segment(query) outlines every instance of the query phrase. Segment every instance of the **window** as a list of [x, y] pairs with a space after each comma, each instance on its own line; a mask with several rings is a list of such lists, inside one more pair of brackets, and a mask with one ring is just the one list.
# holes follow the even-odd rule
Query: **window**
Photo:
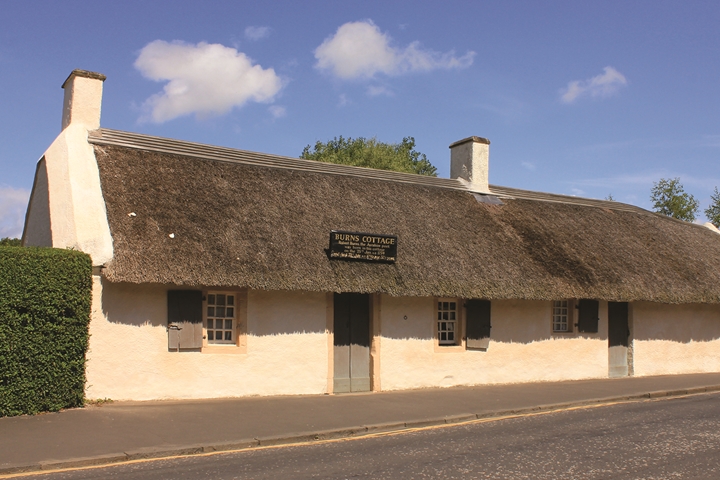
[[459, 331], [458, 302], [454, 300], [439, 299], [437, 303], [437, 336], [439, 345], [458, 345], [459, 335]]
[[570, 330], [569, 312], [568, 301], [566, 300], [559, 301], [553, 301], [553, 312], [552, 316], [553, 320], [553, 332], [569, 332]]
[[572, 333], [575, 329], [577, 301], [573, 299], [566, 300], [552, 301], [552, 329], [553, 333]]
[[236, 344], [235, 324], [236, 312], [236, 302], [235, 294], [221, 293], [216, 293], [212, 292], [207, 294], [206, 329], [206, 336], [208, 344]]
[[200, 351], [204, 353], [243, 354], [247, 352], [247, 290], [238, 289], [223, 291], [179, 290], [167, 291], [168, 309], [168, 347], [170, 351]]

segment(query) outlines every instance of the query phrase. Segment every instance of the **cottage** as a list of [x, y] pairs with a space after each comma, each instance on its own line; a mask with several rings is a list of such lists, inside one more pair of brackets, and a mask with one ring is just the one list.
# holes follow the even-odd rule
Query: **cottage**
[[488, 184], [488, 140], [474, 136], [451, 144], [451, 179], [437, 178], [324, 163], [200, 144], [100, 128], [100, 108], [104, 75], [77, 70], [64, 82], [63, 130], [38, 163], [23, 236], [23, 244], [75, 248], [91, 254], [95, 266], [87, 396], [121, 399], [200, 398], [225, 396], [334, 393], [464, 385], [720, 371], [720, 234], [705, 227], [675, 220], [626, 204], [520, 190]]

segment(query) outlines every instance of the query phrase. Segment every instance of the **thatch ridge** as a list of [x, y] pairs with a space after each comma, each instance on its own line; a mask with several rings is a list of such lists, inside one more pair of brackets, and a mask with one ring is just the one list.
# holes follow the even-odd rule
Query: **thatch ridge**
[[[380, 292], [400, 296], [448, 296], [468, 298], [523, 299], [591, 298], [620, 301], [644, 300], [671, 303], [720, 302], [720, 234], [647, 212], [523, 198], [503, 198], [503, 206], [480, 203], [469, 192], [416, 184], [256, 165], [203, 160], [186, 156], [107, 144], [95, 147], [114, 245], [114, 258], [104, 271], [109, 281], [204, 286], [233, 286], [259, 289], [340, 292]], [[326, 252], [331, 229], [398, 235], [398, 260], [394, 265], [330, 260]]]
[[[88, 140], [93, 144], [122, 146], [160, 153], [175, 154], [206, 160], [254, 165], [338, 175], [351, 176], [403, 183], [407, 183], [466, 191], [471, 191], [468, 183], [461, 180], [427, 176], [403, 172], [387, 171], [361, 167], [320, 162], [304, 159], [236, 149], [110, 129], [102, 128], [90, 132]], [[550, 193], [532, 191], [495, 185], [490, 184], [489, 188], [491, 193], [499, 197], [524, 198], [528, 199], [609, 208], [614, 210], [645, 211], [639, 207], [619, 202], [593, 199]]]

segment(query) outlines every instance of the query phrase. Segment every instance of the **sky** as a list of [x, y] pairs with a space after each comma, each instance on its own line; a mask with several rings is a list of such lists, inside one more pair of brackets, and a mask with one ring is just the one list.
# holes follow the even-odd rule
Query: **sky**
[[608, 197], [652, 210], [649, 191], [660, 178], [676, 178], [700, 203], [699, 222], [720, 179], [720, 1], [479, 1], [204, 1], [80, 1], [0, 0], [0, 237], [20, 237], [37, 161], [60, 132], [63, 92], [60, 87], [73, 68], [105, 73], [101, 123], [103, 127], [286, 156], [299, 156], [305, 146], [337, 137], [373, 137], [393, 144], [410, 135], [443, 177], [449, 177], [449, 144], [472, 135], [490, 139], [490, 184], [601, 199]]

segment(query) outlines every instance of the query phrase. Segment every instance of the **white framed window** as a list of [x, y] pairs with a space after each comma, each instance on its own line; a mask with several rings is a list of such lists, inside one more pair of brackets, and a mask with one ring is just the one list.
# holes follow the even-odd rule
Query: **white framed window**
[[235, 345], [237, 340], [236, 335], [237, 301], [235, 293], [215, 292], [208, 292], [206, 305], [205, 332], [208, 344], [222, 344]]
[[460, 304], [456, 299], [438, 299], [436, 312], [437, 324], [437, 337], [439, 346], [450, 346], [459, 345], [460, 335], [459, 326], [460, 326], [458, 309]]
[[559, 301], [553, 301], [553, 331], [558, 332], [567, 332], [569, 327], [568, 316], [568, 300], [563, 300]]
[[573, 316], [574, 302], [571, 300], [559, 300], [553, 301], [552, 310], [552, 324], [553, 332], [562, 333], [567, 333], [572, 332], [573, 322]]

